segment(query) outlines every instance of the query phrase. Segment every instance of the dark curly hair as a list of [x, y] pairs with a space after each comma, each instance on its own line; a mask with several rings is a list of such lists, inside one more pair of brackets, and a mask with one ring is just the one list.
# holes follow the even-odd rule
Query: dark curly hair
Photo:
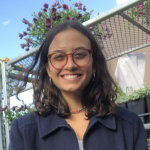
[[[33, 103], [35, 106], [39, 115], [44, 116], [50, 113], [54, 113], [61, 117], [66, 118], [70, 116], [70, 111], [66, 101], [65, 100], [60, 91], [55, 85], [49, 84], [49, 77], [46, 70], [45, 64], [49, 62], [47, 57], [49, 46], [56, 34], [69, 28], [72, 28], [77, 30], [87, 37], [91, 43], [91, 48], [93, 51], [93, 66], [96, 70], [95, 78], [94, 82], [91, 80], [84, 90], [83, 94], [82, 103], [83, 106], [86, 106], [87, 110], [87, 116], [89, 120], [93, 115], [96, 116], [112, 115], [116, 113], [117, 108], [115, 103], [116, 97], [116, 91], [117, 87], [116, 84], [109, 73], [106, 62], [106, 60], [97, 42], [94, 37], [91, 33], [89, 29], [85, 27], [80, 23], [76, 21], [67, 21], [60, 24], [52, 29], [44, 40], [39, 49], [36, 53], [33, 62], [28, 69], [24, 74], [24, 81], [17, 92], [17, 97], [20, 92], [25, 89], [29, 78], [32, 74], [32, 81], [34, 94], [34, 98]], [[33, 75], [32, 73], [34, 69], [35, 70]]]

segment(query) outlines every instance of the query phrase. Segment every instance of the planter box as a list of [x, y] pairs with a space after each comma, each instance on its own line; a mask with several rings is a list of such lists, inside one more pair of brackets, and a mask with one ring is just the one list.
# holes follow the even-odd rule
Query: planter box
[[[138, 99], [133, 101], [128, 101], [127, 104], [128, 109], [138, 114], [142, 114], [146, 113], [146, 112], [145, 108], [146, 109], [145, 105], [146, 107], [145, 99], [143, 98]], [[140, 117], [143, 123], [145, 123], [145, 117], [143, 116], [144, 117]]]
[[122, 107], [127, 108], [127, 103], [122, 103], [118, 104], [118, 105]]
[[[149, 114], [150, 112], [150, 95], [145, 97], [147, 106], [147, 110]], [[150, 114], [149, 116], [149, 124], [150, 122]]]

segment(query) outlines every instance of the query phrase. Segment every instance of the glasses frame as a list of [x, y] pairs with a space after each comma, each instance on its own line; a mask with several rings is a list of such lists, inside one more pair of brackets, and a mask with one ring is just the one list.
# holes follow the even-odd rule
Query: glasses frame
[[[68, 56], [71, 55], [72, 55], [72, 59], [75, 64], [80, 67], [84, 67], [85, 66], [89, 63], [91, 59], [91, 55], [93, 52], [93, 50], [89, 49], [79, 49], [73, 52], [74, 53], [69, 53], [67, 54], [63, 52], [55, 52], [47, 55], [47, 57], [50, 61], [51, 64], [55, 69], [60, 70], [67, 64], [68, 60]], [[89, 60], [87, 64], [82, 66], [76, 64], [73, 58], [73, 56], [77, 51], [81, 51], [79, 50], [84, 50], [88, 51], [90, 56]], [[63, 53], [66, 57], [67, 60], [66, 61], [65, 65], [63, 65], [60, 69], [53, 66], [52, 61], [51, 63], [51, 58], [53, 54], [57, 54], [55, 53]]]

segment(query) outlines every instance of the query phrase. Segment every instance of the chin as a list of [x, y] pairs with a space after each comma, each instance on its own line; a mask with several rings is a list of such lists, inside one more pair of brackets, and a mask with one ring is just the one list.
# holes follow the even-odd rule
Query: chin
[[80, 87], [64, 87], [66, 88], [62, 89], [62, 91], [69, 92], [80, 92], [84, 89]]

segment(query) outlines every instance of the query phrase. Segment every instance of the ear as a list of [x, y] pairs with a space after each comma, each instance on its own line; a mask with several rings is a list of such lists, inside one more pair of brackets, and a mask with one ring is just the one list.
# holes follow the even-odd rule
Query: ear
[[51, 79], [51, 75], [49, 66], [46, 62], [45, 67], [48, 75]]

